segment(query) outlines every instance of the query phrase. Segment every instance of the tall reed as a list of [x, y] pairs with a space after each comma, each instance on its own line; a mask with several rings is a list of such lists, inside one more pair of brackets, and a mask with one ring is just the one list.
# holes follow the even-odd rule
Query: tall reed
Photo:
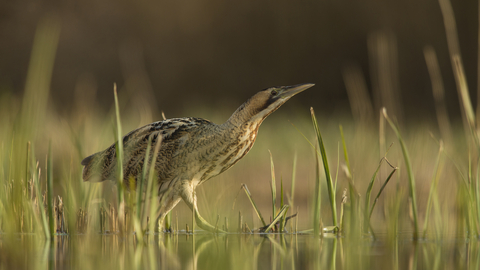
[[[117, 203], [119, 211], [119, 216], [121, 221], [123, 221], [125, 208], [124, 187], [123, 178], [124, 180], [123, 169], [123, 148], [122, 131], [122, 127], [119, 108], [118, 101], [117, 89], [117, 85], [114, 83], [114, 94], [115, 106], [116, 124], [115, 133], [117, 142], [116, 143], [116, 148], [117, 170]], [[122, 224], [124, 223], [120, 222]]]

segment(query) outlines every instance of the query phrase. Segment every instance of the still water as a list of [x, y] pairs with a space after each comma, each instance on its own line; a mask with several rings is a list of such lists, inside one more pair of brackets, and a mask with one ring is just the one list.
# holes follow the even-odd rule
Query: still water
[[409, 234], [388, 238], [381, 235], [374, 239], [370, 237], [353, 238], [328, 236], [321, 238], [305, 234], [231, 234], [223, 235], [178, 233], [172, 234], [149, 235], [141, 243], [134, 236], [106, 235], [58, 235], [51, 241], [45, 241], [41, 236], [32, 234], [0, 235], [0, 269], [480, 269], [480, 241], [476, 239], [451, 239], [413, 241]]

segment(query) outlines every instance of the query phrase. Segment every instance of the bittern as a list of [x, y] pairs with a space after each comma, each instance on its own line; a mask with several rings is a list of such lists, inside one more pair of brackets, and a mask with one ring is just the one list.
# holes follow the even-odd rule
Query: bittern
[[[132, 131], [123, 137], [124, 156], [123, 161], [123, 184], [127, 187], [136, 186], [141, 177], [147, 149], [148, 141], [151, 140], [152, 149], [160, 139], [158, 154], [155, 158], [155, 177], [159, 184], [158, 195], [161, 203], [158, 216], [159, 223], [163, 224], [164, 217], [183, 199], [188, 206], [193, 211], [197, 225], [204, 230], [215, 232], [215, 227], [211, 225], [199, 214], [197, 206], [196, 187], [213, 177], [218, 175], [230, 168], [248, 153], [255, 141], [259, 127], [265, 118], [277, 109], [293, 96], [315, 85], [313, 84], [302, 84], [293, 86], [285, 86], [268, 88], [257, 93], [240, 106], [225, 123], [218, 125], [210, 121], [199, 118], [175, 118], [152, 123]], [[87, 157], [81, 163], [83, 167], [83, 181], [94, 181], [117, 180], [116, 143], [104, 150]], [[152, 160], [154, 151], [150, 151], [150, 156], [148, 160]], [[134, 185], [130, 184], [133, 178]]]

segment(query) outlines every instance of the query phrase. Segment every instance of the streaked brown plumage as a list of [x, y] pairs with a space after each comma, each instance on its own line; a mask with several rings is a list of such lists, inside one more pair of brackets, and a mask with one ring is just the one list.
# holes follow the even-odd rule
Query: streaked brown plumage
[[[253, 145], [260, 125], [265, 118], [296, 94], [313, 86], [313, 84], [300, 84], [302, 85], [275, 87], [258, 92], [239, 107], [225, 123], [218, 125], [205, 119], [195, 118], [176, 118], [152, 123], [135, 130], [123, 136], [124, 154], [123, 166], [124, 170], [124, 184], [129, 187], [129, 179], [140, 180], [143, 168], [148, 140], [152, 140], [153, 147], [160, 138], [161, 142], [155, 165], [155, 171], [159, 185], [159, 198], [162, 203], [160, 211], [161, 222], [167, 214], [182, 198], [195, 213], [197, 223], [202, 229], [213, 231], [214, 227], [204, 220], [198, 212], [195, 191], [196, 186], [225, 171], [246, 155]], [[92, 155], [84, 159], [81, 164], [85, 166], [83, 170], [83, 181], [100, 181], [116, 179], [116, 156], [115, 143], [105, 150]], [[150, 159], [153, 155], [151, 150]]]

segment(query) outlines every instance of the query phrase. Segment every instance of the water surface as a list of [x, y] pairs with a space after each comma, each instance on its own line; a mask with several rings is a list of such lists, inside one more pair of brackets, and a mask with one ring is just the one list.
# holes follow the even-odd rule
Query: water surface
[[112, 234], [70, 235], [56, 235], [53, 241], [45, 241], [40, 235], [30, 234], [1, 235], [1, 254], [0, 268], [5, 269], [68, 269], [479, 269], [480, 255], [480, 242], [476, 239], [458, 239], [453, 237], [448, 239], [413, 241], [410, 234], [402, 234], [390, 239], [381, 235], [374, 240], [371, 236], [354, 239], [329, 235], [322, 238], [307, 234], [230, 234], [222, 235], [177, 233], [179, 234], [159, 234], [147, 236], [142, 243], [132, 235], [124, 236]]

